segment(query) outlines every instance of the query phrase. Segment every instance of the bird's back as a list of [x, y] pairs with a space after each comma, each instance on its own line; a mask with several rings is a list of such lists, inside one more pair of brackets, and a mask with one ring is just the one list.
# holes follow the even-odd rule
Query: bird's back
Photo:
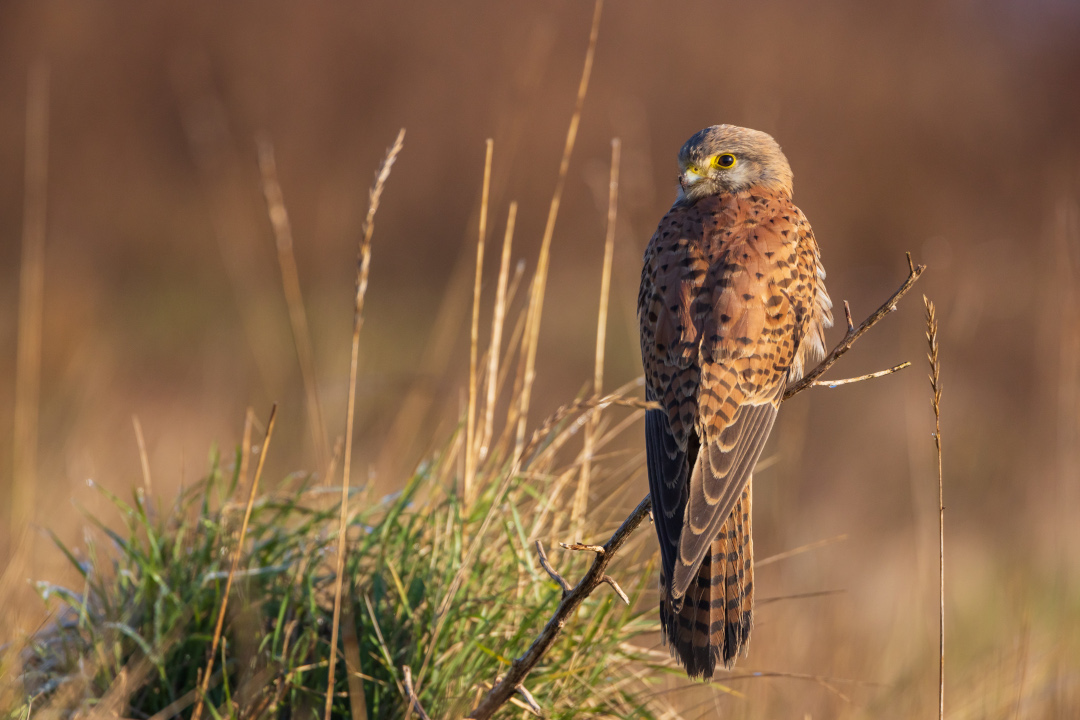
[[718, 659], [727, 667], [746, 645], [752, 623], [753, 592], [750, 476], [773, 424], [784, 389], [824, 352], [823, 329], [832, 322], [817, 247], [809, 225], [787, 192], [753, 186], [743, 191], [708, 196], [691, 203], [678, 203], [663, 217], [646, 251], [638, 307], [647, 396], [664, 408], [646, 413], [646, 440], [650, 486], [662, 558], [661, 618], [665, 635], [690, 675], [710, 677]]

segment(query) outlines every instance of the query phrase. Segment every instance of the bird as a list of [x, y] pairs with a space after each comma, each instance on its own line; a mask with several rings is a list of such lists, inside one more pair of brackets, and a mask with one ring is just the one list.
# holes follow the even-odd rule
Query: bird
[[660, 610], [662, 637], [690, 678], [711, 679], [718, 665], [730, 670], [739, 655], [747, 655], [753, 619], [752, 473], [774, 423], [784, 393], [825, 355], [825, 329], [832, 326], [832, 304], [824, 285], [825, 273], [811, 225], [793, 201], [793, 173], [778, 143], [766, 132], [729, 125], [714, 125], [695, 133], [679, 150], [678, 198], [660, 221], [646, 249], [637, 308], [647, 400], [657, 404], [645, 412], [646, 459], [653, 518], [661, 553]]

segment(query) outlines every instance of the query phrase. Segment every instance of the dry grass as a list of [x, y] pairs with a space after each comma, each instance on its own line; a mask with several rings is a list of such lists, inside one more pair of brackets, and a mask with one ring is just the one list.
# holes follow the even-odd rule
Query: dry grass
[[292, 229], [278, 176], [274, 147], [268, 138], [261, 138], [258, 143], [258, 162], [267, 210], [274, 235], [283, 289], [288, 309], [294, 344], [303, 380], [309, 426], [318, 472], [326, 472], [329, 460], [329, 445], [320, 397], [312, 340], [295, 257]]
[[[616, 138], [612, 142], [607, 219], [601, 280], [592, 393], [599, 396], [603, 391], [603, 386], [611, 279], [617, 212], [618, 184], [621, 149], [620, 141]], [[580, 477], [571, 512], [571, 525], [575, 531], [581, 531], [581, 523], [587, 509], [591, 479], [591, 468], [596, 436], [601, 417], [598, 409], [591, 417], [585, 429]]]
[[476, 257], [476, 269], [473, 290], [472, 317], [470, 337], [470, 354], [468, 396], [468, 407], [466, 419], [465, 464], [463, 496], [467, 505], [473, 496], [473, 481], [479, 449], [477, 445], [477, 405], [479, 389], [478, 371], [481, 286], [482, 282], [487, 229], [488, 206], [490, 189], [493, 140], [487, 139], [485, 158]]
[[[218, 469], [181, 499], [171, 519], [155, 520], [137, 492], [134, 507], [112, 498], [125, 517], [134, 518], [127, 537], [109, 533], [121, 554], [107, 561], [90, 544], [86, 563], [61, 546], [87, 579], [83, 593], [45, 584], [44, 596], [59, 605], [58, 621], [22, 651], [29, 670], [19, 678], [41, 712], [66, 714], [93, 705], [126, 715], [168, 717], [195, 703], [194, 718], [202, 715], [203, 701], [214, 717], [275, 716], [309, 707], [315, 698], [328, 698], [327, 716], [406, 718], [410, 707], [424, 708], [435, 718], [460, 718], [550, 611], [553, 587], [539, 575], [527, 537], [550, 537], [551, 526], [541, 519], [557, 495], [558, 479], [577, 466], [560, 459], [592, 410], [602, 406], [642, 407], [636, 398], [611, 395], [571, 402], [535, 429], [519, 455], [513, 451], [511, 424], [477, 471], [477, 498], [466, 504], [456, 482], [440, 482], [445, 470], [457, 468], [464, 449], [461, 430], [392, 498], [349, 505], [348, 471], [340, 504], [326, 507], [324, 487], [257, 495], [277, 415], [271, 414], [235, 544], [229, 526], [238, 506], [227, 502], [214, 511], [211, 497], [230, 498], [243, 475], [248, 448], [240, 447], [231, 481], [222, 489]], [[647, 699], [652, 684], [642, 668], [669, 669], [630, 641], [655, 629], [651, 605], [639, 602], [652, 580], [653, 555], [641, 547], [647, 535], [638, 533], [619, 563], [629, 590], [621, 607], [606, 599], [590, 599], [513, 703], [543, 708], [548, 717], [572, 717], [590, 707], [601, 716], [650, 717], [666, 704], [663, 698]], [[332, 675], [340, 626], [349, 677]], [[563, 555], [563, 572], [581, 571], [582, 561]], [[599, 451], [618, 438], [609, 434], [596, 440]], [[600, 525], [611, 521], [611, 511], [591, 515]], [[225, 571], [218, 561], [227, 546], [232, 559]], [[320, 691], [318, 681], [329, 676], [334, 682]], [[337, 546], [333, 570], [326, 552]]]
[[[232, 552], [232, 558], [215, 624], [206, 666], [201, 675], [201, 682], [198, 689], [196, 705], [192, 716], [193, 720], [200, 720], [206, 696], [222, 636], [228, 603], [232, 587], [241, 559], [244, 554], [246, 536], [264, 465], [265, 460], [268, 455], [277, 413], [276, 404], [271, 410], [267, 423], [266, 435], [262, 444], [254, 478], [250, 487], [238, 538]], [[122, 688], [121, 692], [131, 694], [127, 688]], [[128, 704], [125, 696], [123, 704]]]
[[[65, 48], [55, 59], [44, 302], [37, 322], [16, 318], [20, 225], [35, 221], [19, 215], [24, 110], [14, 101], [0, 120], [10, 160], [1, 171], [15, 212], [3, 214], [8, 294], [6, 377], [0, 407], [26, 408], [21, 329], [40, 322], [37, 483], [9, 485], [29, 506], [14, 521], [55, 530], [74, 550], [72, 567], [46, 542], [4, 556], [3, 613], [27, 619], [6, 637], [37, 629], [46, 607], [55, 611], [22, 678], [64, 680], [34, 701], [33, 712], [52, 717], [91, 698], [122, 714], [125, 699], [162, 717], [191, 711], [200, 681], [169, 653], [171, 595], [156, 593], [152, 570], [201, 614], [185, 651], [204, 669], [244, 503], [227, 491], [250, 483], [251, 438], [266, 429], [239, 419], [247, 404], [284, 403], [208, 688], [209, 709], [232, 713], [265, 676], [240, 670], [253, 657], [273, 668], [271, 699], [319, 716], [326, 700], [341, 488], [316, 486], [294, 467], [338, 477], [312, 456], [307, 402], [249, 137], [273, 127], [298, 242], [294, 249], [302, 278], [328, 419], [344, 415], [349, 282], [339, 271], [364, 211], [355, 198], [395, 121], [410, 126], [409, 192], [388, 192], [379, 223], [391, 231], [378, 260], [358, 371], [345, 559], [360, 584], [344, 582], [333, 714], [359, 716], [359, 707], [406, 713], [402, 665], [411, 667], [420, 704], [435, 718], [468, 706], [461, 678], [477, 672], [471, 702], [525, 646], [558, 597], [530, 549], [541, 538], [566, 579], [581, 575], [556, 541], [602, 542], [644, 490], [638, 410], [586, 409], [555, 422], [506, 492], [447, 611], [468, 617], [447, 617], [433, 640], [437, 612], [510, 467], [522, 423], [521, 452], [553, 409], [596, 385], [594, 305], [603, 275], [603, 193], [610, 135], [623, 137], [618, 239], [613, 251], [603, 384], [616, 388], [638, 375], [632, 313], [641, 246], [670, 199], [671, 160], [680, 140], [703, 124], [728, 121], [773, 131], [796, 167], [798, 199], [819, 234], [834, 296], [869, 304], [906, 244], [934, 268], [921, 282], [936, 301], [949, 395], [943, 423], [949, 442], [948, 718], [1070, 718], [1080, 714], [1076, 511], [1080, 406], [1076, 162], [1064, 149], [1074, 145], [1076, 109], [1058, 89], [1076, 85], [1070, 22], [1039, 7], [956, 6], [938, 23], [940, 8], [915, 4], [901, 34], [887, 5], [859, 12], [785, 4], [669, 9], [610, 5], [546, 263], [545, 336], [529, 317], [537, 259], [581, 61], [590, 9], [582, 5], [482, 7], [450, 38], [441, 13], [374, 2], [361, 18], [344, 6], [202, 16], [180, 6], [145, 10], [146, 31], [130, 34], [124, 12], [85, 7], [76, 33], [67, 21], [30, 7], [7, 13], [8, 84], [21, 97], [26, 46]], [[940, 711], [940, 498], [932, 498], [933, 426], [922, 373], [900, 373], [872, 384], [816, 391], [784, 408], [755, 496], [758, 547], [763, 601], [750, 657], [720, 687], [685, 684], [651, 634], [619, 638], [630, 658], [614, 682], [595, 668], [613, 621], [589, 606], [529, 690], [553, 717], [567, 716], [588, 691], [579, 670], [615, 693], [634, 687], [666, 718], [918, 718]], [[499, 264], [489, 246], [474, 341], [478, 148], [489, 135], [500, 148], [490, 184], [488, 236], [514, 197]], [[905, 307], [844, 361], [853, 376], [916, 354], [925, 324]], [[293, 630], [261, 656], [244, 647], [253, 613], [284, 608]], [[654, 578], [647, 531], [641, 548], [610, 572], [643, 582], [640, 630], [651, 628]], [[477, 579], [501, 578], [508, 603], [491, 605], [489, 656], [475, 646]], [[202, 62], [180, 62], [179, 98], [145, 76], [173, 59], [176, 27], [189, 34]], [[95, 612], [111, 587], [117, 615], [179, 672], [169, 698], [154, 656]], [[240, 450], [205, 486], [191, 481], [191, 466], [213, 437]], [[79, 619], [79, 672], [34, 663], [64, 655], [51, 630]], [[715, 45], [686, 43], [685, 15], [703, 37], [723, 37], [730, 58], [768, 47], [770, 62], [714, 63]], [[464, 451], [475, 443], [476, 516], [461, 516]], [[144, 484], [152, 469], [153, 493], [115, 512], [98, 488], [126, 491]], [[34, 450], [13, 436], [15, 413], [0, 413], [1, 457]], [[161, 547], [195, 551], [190, 564], [155, 564], [150, 529]], [[434, 588], [430, 604], [391, 613], [419, 579]], [[476, 351], [474, 443], [464, 433], [471, 381], [465, 368]], [[398, 537], [381, 556], [364, 548], [366, 525]], [[443, 95], [448, 69], [466, 63], [483, 71]], [[1036, 45], [992, 30], [1018, 21], [1047, 41]], [[8, 652], [0, 672], [11, 700], [19, 670]], [[45, 580], [46, 606], [24, 597], [28, 578]], [[579, 495], [587, 496], [579, 537], [567, 523]], [[1024, 158], [1024, 172], [996, 161], [1001, 146]], [[378, 501], [417, 478], [410, 501]], [[402, 537], [421, 549], [428, 571], [402, 550]], [[149, 431], [135, 454], [132, 415]], [[608, 696], [617, 715], [635, 717], [635, 709]], [[177, 152], [179, 118], [192, 153]]]
[[934, 413], [935, 423], [934, 440], [937, 462], [939, 535], [939, 719], [944, 717], [945, 669], [945, 583], [944, 502], [940, 402], [941, 398], [938, 326], [934, 304], [924, 294], [923, 298], [927, 314], [927, 330], [926, 335], [928, 343], [929, 378], [932, 392], [931, 403]]
[[369, 280], [374, 219], [379, 207], [383, 192], [393, 166], [403, 147], [405, 132], [403, 127], [384, 157], [369, 194], [367, 214], [363, 226], [358, 252], [349, 384], [345, 429], [345, 445], [337, 542], [333, 610], [329, 661], [328, 666], [328, 686], [324, 708], [324, 717], [329, 720], [333, 704], [333, 689], [336, 681], [337, 641], [340, 625], [343, 585], [346, 563], [346, 527], [349, 515], [349, 500], [355, 413], [355, 401], [358, 372], [359, 340], [364, 318], [363, 312]]
[[555, 188], [549, 208], [532, 288], [526, 326], [527, 345], [524, 355], [523, 377], [516, 443], [516, 447], [519, 452], [525, 439], [525, 430], [535, 373], [536, 354], [539, 344], [539, 335], [550, 262], [551, 244], [580, 123], [582, 110], [587, 93], [593, 66], [604, 0], [595, 0], [593, 16], [589, 39], [573, 112], [567, 132]]

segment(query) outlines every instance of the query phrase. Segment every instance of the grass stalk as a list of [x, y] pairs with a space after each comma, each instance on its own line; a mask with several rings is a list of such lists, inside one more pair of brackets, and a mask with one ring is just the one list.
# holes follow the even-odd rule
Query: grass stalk
[[419, 380], [411, 384], [404, 397], [398, 404], [393, 420], [381, 446], [375, 472], [381, 477], [395, 476], [415, 468], [418, 428], [422, 427], [436, 401], [445, 398], [439, 388], [450, 381], [447, 372], [463, 322], [467, 322], [467, 305], [464, 299], [469, 287], [473, 258], [471, 253], [463, 251], [454, 263], [432, 324], [431, 334], [426, 344], [417, 374]]
[[198, 173], [199, 184], [209, 211], [212, 232], [251, 357], [267, 395], [276, 396], [282, 391], [284, 375], [290, 371], [286, 353], [277, 351], [280, 346], [275, 336], [269, 337], [264, 323], [266, 299], [272, 292], [267, 279], [257, 269], [262, 246], [255, 241], [261, 230], [241, 208], [246, 208], [249, 189], [248, 156], [240, 154], [229, 126], [229, 112], [216, 84], [213, 63], [204, 51], [193, 50], [177, 52], [170, 63], [172, 86], [189, 156]]
[[927, 329], [929, 376], [932, 392], [931, 402], [935, 418], [935, 429], [934, 436], [936, 452], [939, 499], [939, 663], [939, 720], [944, 719], [945, 661], [945, 583], [944, 560], [944, 516], [943, 477], [940, 408], [941, 391], [938, 334], [938, 327], [935, 305], [924, 294], [923, 298], [927, 313]]
[[495, 405], [498, 392], [500, 353], [507, 306], [507, 289], [512, 242], [517, 212], [517, 202], [510, 202], [503, 244], [493, 317], [490, 345], [488, 353], [489, 366], [487, 376], [487, 394], [485, 406], [484, 428], [482, 433], [478, 455], [478, 461], [483, 462], [488, 454], [493, 433]]
[[533, 381], [535, 377], [535, 363], [550, 257], [550, 247], [579, 126], [583, 106], [587, 92], [594, 60], [603, 5], [603, 0], [595, 0], [594, 10], [588, 43], [574, 108], [566, 138], [555, 189], [550, 204], [531, 294], [524, 369], [515, 454], [519, 456], [524, 443], [526, 425]]
[[[45, 260], [49, 118], [49, 66], [42, 60], [28, 70], [25, 142], [24, 209], [19, 284], [12, 453], [13, 471], [8, 507], [7, 542], [8, 562], [0, 576], [0, 608], [13, 608], [12, 598], [24, 587], [23, 576], [33, 545], [33, 535], [29, 530], [34, 510], [37, 484], [38, 444]], [[20, 609], [8, 612], [0, 636], [0, 678], [12, 671], [19, 662], [16, 642], [4, 649], [3, 644], [22, 631], [23, 618]]]
[[218, 647], [221, 640], [230, 592], [243, 550], [248, 527], [259, 483], [272, 438], [278, 406], [274, 404], [271, 409], [266, 432], [261, 448], [254, 478], [251, 484], [239, 535], [234, 550], [216, 622], [206, 667], [202, 674], [202, 681], [192, 720], [200, 720], [201, 715], [213, 668]]
[[[621, 143], [617, 137], [611, 141], [611, 162], [604, 256], [602, 269], [594, 369], [593, 393], [599, 396], [603, 391], [603, 385], [609, 301], [616, 221]], [[571, 525], [577, 529], [587, 509], [589, 488], [591, 483], [592, 457], [595, 450], [595, 437], [600, 420], [600, 409], [593, 413], [585, 427], [583, 457], [580, 477], [571, 513]]]
[[151, 472], [142, 425], [137, 415], [133, 415], [132, 419], [134, 431], [138, 448], [142, 473], [143, 485], [143, 489], [148, 499], [151, 495], [152, 485]]
[[327, 434], [318, 389], [313, 347], [294, 251], [293, 235], [278, 176], [273, 146], [267, 138], [261, 138], [258, 143], [258, 159], [263, 192], [267, 205], [268, 215], [273, 229], [284, 294], [286, 300], [295, 347], [304, 385], [307, 411], [317, 467], [320, 472], [326, 472], [329, 452]]
[[255, 420], [255, 414], [253, 408], [247, 407], [245, 414], [245, 419], [241, 443], [241, 452], [239, 474], [238, 479], [241, 484], [247, 483], [247, 475], [249, 467], [251, 454], [251, 443], [252, 431]]
[[346, 530], [352, 458], [359, 347], [359, 338], [363, 322], [364, 302], [368, 285], [374, 218], [379, 206], [382, 194], [393, 165], [403, 146], [405, 131], [403, 127], [399, 132], [392, 146], [388, 149], [369, 194], [369, 205], [362, 229], [358, 258], [355, 301], [346, 420], [345, 443], [336, 557], [334, 603], [328, 670], [328, 686], [325, 699], [324, 718], [330, 720], [334, 693], [337, 647], [341, 614], [342, 590], [346, 557]]
[[465, 468], [463, 479], [463, 495], [467, 507], [471, 506], [475, 493], [475, 482], [477, 450], [476, 445], [476, 420], [478, 389], [479, 335], [480, 304], [483, 267], [487, 228], [487, 222], [493, 148], [493, 140], [489, 138], [486, 142], [485, 160], [476, 255], [476, 262], [470, 335], [470, 354], [468, 403], [466, 425]]
[[351, 716], [352, 720], [367, 720], [367, 705], [361, 676], [362, 670], [359, 639], [356, 630], [356, 620], [352, 610], [353, 602], [345, 604], [342, 615], [344, 624], [343, 631], [343, 652], [346, 665], [346, 673], [349, 696]]
[[43, 61], [30, 68], [28, 76], [25, 140], [24, 208], [19, 291], [13, 448], [14, 472], [10, 514], [11, 547], [15, 546], [28, 522], [34, 506], [36, 483], [42, 339], [47, 192], [49, 115], [49, 68]]

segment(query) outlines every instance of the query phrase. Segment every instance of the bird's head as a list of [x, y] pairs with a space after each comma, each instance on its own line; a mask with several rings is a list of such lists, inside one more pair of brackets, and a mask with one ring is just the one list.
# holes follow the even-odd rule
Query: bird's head
[[710, 195], [735, 192], [757, 186], [785, 192], [789, 197], [792, 192], [792, 173], [787, 160], [776, 141], [768, 133], [730, 125], [715, 125], [699, 131], [684, 144], [679, 153], [679, 201], [692, 202]]

